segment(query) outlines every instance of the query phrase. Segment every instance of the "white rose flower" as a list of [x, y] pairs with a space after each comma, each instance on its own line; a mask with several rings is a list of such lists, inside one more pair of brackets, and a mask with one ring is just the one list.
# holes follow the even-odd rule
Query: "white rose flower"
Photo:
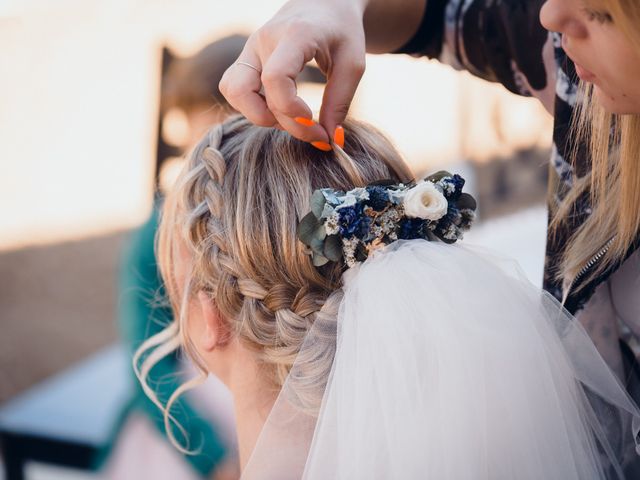
[[406, 216], [415, 218], [419, 218], [436, 221], [443, 217], [447, 213], [448, 207], [448, 203], [445, 197], [435, 185], [431, 181], [426, 181], [418, 184], [406, 192], [403, 203]]

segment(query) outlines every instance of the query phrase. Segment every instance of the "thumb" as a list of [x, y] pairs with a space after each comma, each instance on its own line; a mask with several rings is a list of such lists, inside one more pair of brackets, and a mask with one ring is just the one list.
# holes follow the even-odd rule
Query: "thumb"
[[364, 73], [366, 64], [364, 45], [361, 49], [352, 47], [343, 47], [335, 53], [333, 59], [333, 67], [329, 73], [323, 96], [319, 120], [332, 140], [336, 127], [342, 124], [347, 115], [359, 83]]

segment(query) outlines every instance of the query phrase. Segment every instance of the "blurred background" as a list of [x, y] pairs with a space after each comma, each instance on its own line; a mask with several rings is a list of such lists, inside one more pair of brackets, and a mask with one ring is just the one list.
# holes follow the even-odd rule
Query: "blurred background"
[[[236, 57], [228, 55], [285, 2], [280, 0], [19, 0], [0, 0], [0, 345], [0, 437], [4, 479], [127, 478], [123, 472], [138, 472], [130, 478], [162, 478], [144, 467], [173, 448], [167, 444], [130, 460], [117, 452], [133, 450], [122, 445], [140, 444], [153, 429], [127, 422], [133, 382], [126, 349], [127, 333], [122, 331], [123, 304], [127, 304], [127, 262], [153, 216], [154, 202], [180, 165], [180, 156], [209, 123], [220, 120], [223, 111], [212, 80]], [[516, 258], [533, 283], [541, 284], [546, 221], [545, 198], [552, 120], [535, 100], [516, 97], [502, 89], [432, 61], [404, 56], [368, 56], [367, 68], [350, 114], [375, 125], [392, 139], [418, 175], [443, 168], [463, 174], [479, 202], [480, 223], [466, 241], [486, 244]], [[209, 399], [192, 401], [206, 412], [212, 395], [218, 398], [210, 424], [224, 451], [233, 452], [232, 417], [225, 392], [216, 384], [207, 386]], [[299, 92], [317, 114], [322, 93], [322, 75], [310, 68], [303, 76]], [[233, 478], [233, 468], [217, 470], [217, 457], [206, 465], [190, 462], [195, 478]], [[226, 55], [204, 48], [224, 39]], [[219, 72], [210, 68], [214, 58]]]

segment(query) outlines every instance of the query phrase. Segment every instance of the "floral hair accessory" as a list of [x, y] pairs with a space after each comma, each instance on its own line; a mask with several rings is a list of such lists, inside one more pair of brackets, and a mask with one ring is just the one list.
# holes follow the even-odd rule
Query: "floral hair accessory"
[[465, 181], [460, 175], [439, 171], [418, 183], [398, 184], [386, 180], [345, 192], [328, 188], [316, 190], [311, 199], [311, 211], [298, 224], [298, 238], [310, 248], [315, 266], [322, 266], [331, 261], [336, 262], [342, 261], [349, 267], [365, 260], [371, 251], [400, 239], [424, 239], [430, 241], [440, 241], [451, 244], [463, 238], [463, 232], [468, 230], [475, 218], [476, 202], [472, 196], [462, 192]]

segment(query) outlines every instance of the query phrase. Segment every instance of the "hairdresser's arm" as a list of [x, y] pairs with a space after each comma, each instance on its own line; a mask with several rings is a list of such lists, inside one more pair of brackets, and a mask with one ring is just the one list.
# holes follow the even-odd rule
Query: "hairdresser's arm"
[[539, 18], [540, 10], [545, 0], [428, 0], [426, 10], [416, 34], [404, 45], [394, 52], [434, 58], [486, 80], [500, 83], [514, 94], [537, 97], [549, 111], [553, 113], [557, 68], [554, 47], [554, 38], [541, 24]]
[[426, 6], [428, 0], [365, 0], [366, 6], [364, 13], [363, 23], [366, 41], [366, 52], [377, 54], [390, 53], [406, 44], [412, 37], [420, 25], [423, 18]]
[[[365, 68], [365, 53], [383, 53], [395, 51], [413, 37], [421, 22], [427, 0], [291, 0], [278, 11], [276, 15], [250, 37], [238, 60], [262, 69], [262, 74], [244, 65], [234, 65], [227, 70], [220, 83], [220, 89], [231, 105], [256, 124], [264, 126], [280, 125], [296, 137], [306, 141], [329, 141], [335, 129], [345, 118]], [[312, 118], [311, 108], [296, 94], [295, 80], [305, 64], [315, 58], [327, 78], [320, 116], [320, 125], [302, 126], [293, 119], [297, 117]], [[265, 97], [258, 94], [262, 83]]]

